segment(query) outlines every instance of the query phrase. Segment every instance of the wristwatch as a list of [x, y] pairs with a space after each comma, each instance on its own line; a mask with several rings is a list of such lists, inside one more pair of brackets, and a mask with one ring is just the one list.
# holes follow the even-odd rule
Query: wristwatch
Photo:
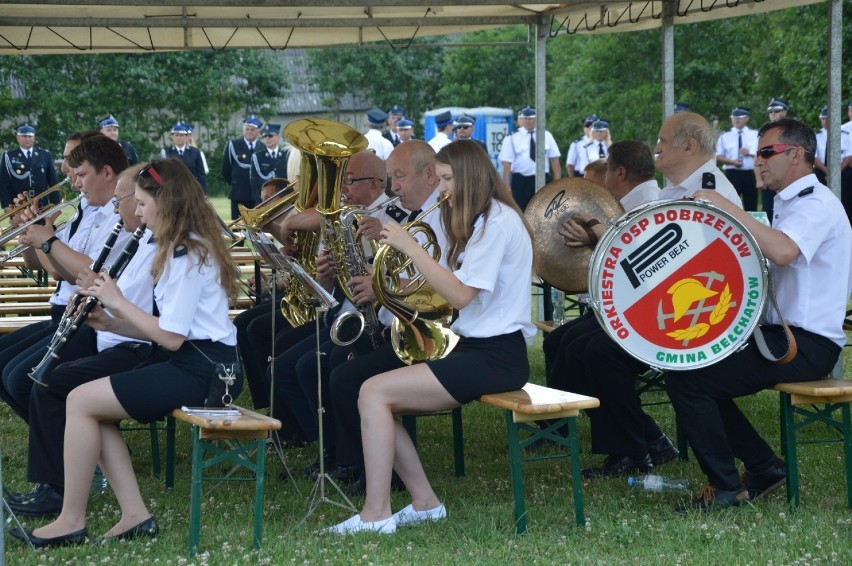
[[41, 245], [41, 249], [44, 254], [49, 254], [51, 250], [53, 242], [59, 239], [55, 235], [44, 241]]

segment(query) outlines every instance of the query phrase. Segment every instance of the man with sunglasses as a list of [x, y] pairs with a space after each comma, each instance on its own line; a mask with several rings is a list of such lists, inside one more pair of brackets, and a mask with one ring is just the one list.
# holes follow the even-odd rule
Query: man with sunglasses
[[[755, 166], [768, 191], [775, 197], [776, 218], [769, 228], [712, 191], [700, 190], [694, 197], [709, 201], [737, 219], [751, 232], [769, 263], [770, 276], [776, 291], [778, 309], [764, 309], [760, 330], [773, 356], [782, 356], [789, 346], [785, 331], [788, 324], [798, 350], [788, 363], [778, 363], [760, 352], [753, 335], [745, 347], [709, 367], [684, 372], [670, 372], [666, 380], [667, 390], [683, 430], [709, 483], [696, 500], [680, 511], [701, 511], [739, 505], [743, 500], [761, 498], [782, 485], [786, 479], [783, 463], [748, 421], [733, 399], [773, 387], [776, 383], [822, 379], [832, 370], [847, 339], [841, 326], [852, 287], [852, 231], [836, 196], [812, 174], [816, 141], [813, 129], [798, 120], [782, 119], [761, 127]], [[743, 461], [747, 473], [741, 478], [734, 459]]]
[[455, 119], [454, 124], [454, 137], [453, 141], [462, 140], [467, 140], [472, 139], [488, 154], [487, 146], [480, 140], [473, 138], [473, 131], [476, 120], [474, 117], [463, 114]]
[[[759, 172], [755, 169], [756, 187], [760, 192], [762, 209], [766, 213], [770, 224], [773, 222], [773, 211], [774, 193], [766, 189], [760, 176]], [[778, 98], [772, 98], [769, 103], [767, 109], [769, 122], [775, 122], [787, 117], [789, 106], [786, 101]]]

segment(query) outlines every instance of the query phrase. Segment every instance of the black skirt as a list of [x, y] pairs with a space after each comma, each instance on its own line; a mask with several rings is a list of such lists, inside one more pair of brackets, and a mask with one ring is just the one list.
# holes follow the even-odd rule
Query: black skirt
[[521, 331], [487, 338], [472, 338], [462, 337], [454, 349], [447, 357], [435, 361], [425, 362], [444, 388], [462, 405], [477, 399], [482, 395], [516, 390], [522, 388], [528, 381], [530, 371], [526, 344]]
[[217, 363], [238, 363], [235, 347], [208, 340], [186, 340], [177, 351], [168, 353], [169, 361], [155, 364], [110, 376], [111, 384], [118, 401], [131, 417], [141, 423], [149, 423], [165, 417], [173, 410], [182, 406], [202, 406], [207, 398], [214, 372], [212, 360]]

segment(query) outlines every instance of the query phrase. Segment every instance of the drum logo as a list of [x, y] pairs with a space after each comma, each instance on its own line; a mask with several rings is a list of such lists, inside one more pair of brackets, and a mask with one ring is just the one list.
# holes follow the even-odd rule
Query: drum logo
[[[722, 224], [709, 225], [695, 217], [695, 210], [676, 210], [678, 222], [654, 221], [654, 215], [624, 227], [620, 238], [611, 240], [597, 281], [600, 299], [599, 316], [613, 338], [636, 358], [663, 369], [689, 369], [710, 364], [728, 355], [743, 345], [757, 323], [763, 303], [765, 278], [760, 252], [750, 234], [728, 217]], [[633, 228], [643, 223], [642, 231]]]

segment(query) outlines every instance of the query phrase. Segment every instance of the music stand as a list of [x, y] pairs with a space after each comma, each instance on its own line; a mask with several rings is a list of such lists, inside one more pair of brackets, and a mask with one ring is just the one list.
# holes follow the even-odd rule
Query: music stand
[[[0, 566], [5, 565], [5, 536], [6, 526], [8, 522], [14, 522], [21, 532], [25, 532], [24, 528], [8, 504], [5, 497], [5, 490], [2, 496], [2, 505], [0, 505], [0, 525], [2, 525], [3, 531], [0, 535]], [[2, 468], [2, 453], [0, 453], [0, 487], [3, 487]], [[33, 551], [35, 548], [31, 541], [27, 539], [28, 544]], [[9, 515], [8, 520], [4, 516], [4, 509]]]
[[[353, 511], [357, 510], [342, 490], [327, 473], [325, 469], [324, 448], [323, 404], [322, 397], [321, 362], [322, 355], [320, 339], [320, 322], [324, 313], [337, 306], [338, 301], [311, 277], [305, 271], [297, 261], [281, 253], [265, 233], [252, 229], [248, 230], [249, 239], [266, 262], [275, 269], [282, 270], [289, 273], [290, 277], [298, 279], [305, 287], [315, 308], [315, 325], [317, 368], [317, 401], [319, 468], [319, 474], [309, 497], [310, 501], [305, 517], [299, 522], [300, 526], [316, 509], [322, 503], [328, 503]], [[329, 498], [326, 494], [325, 482], [332, 486], [344, 500], [345, 504]]]

